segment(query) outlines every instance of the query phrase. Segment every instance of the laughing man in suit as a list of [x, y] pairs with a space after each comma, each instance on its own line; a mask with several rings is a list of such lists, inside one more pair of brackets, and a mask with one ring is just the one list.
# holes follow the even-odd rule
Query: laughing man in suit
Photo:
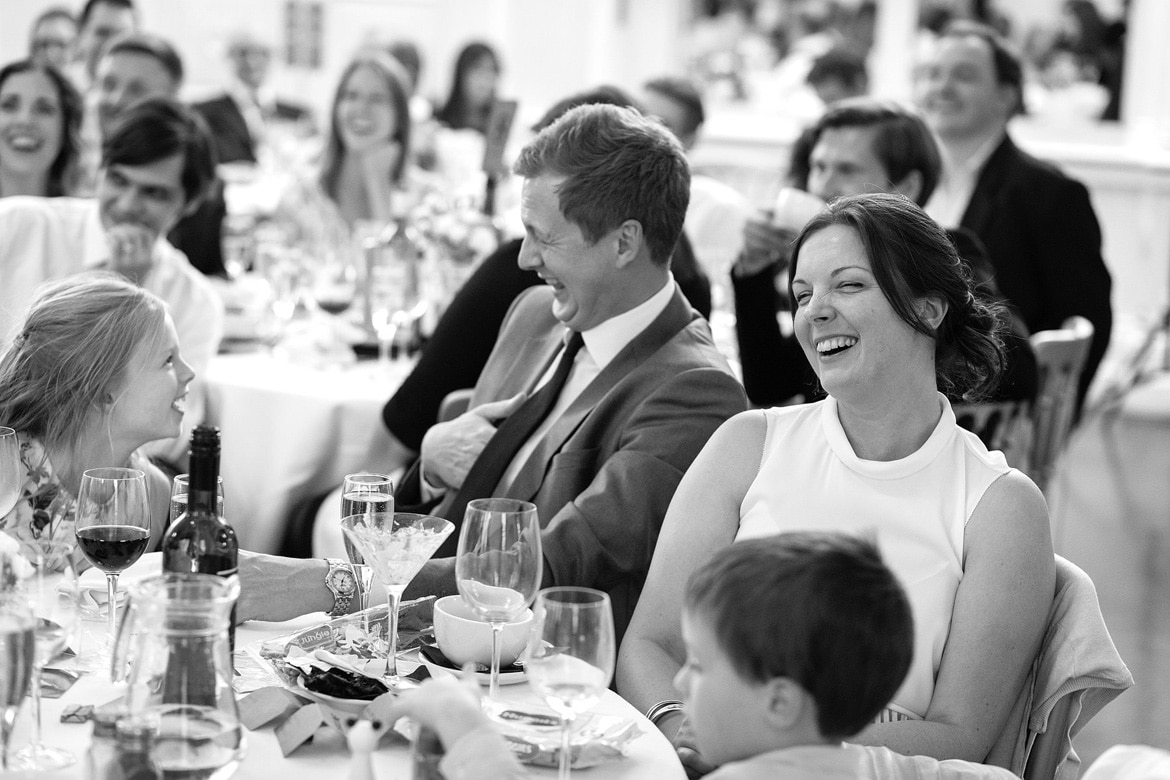
[[[684, 471], [719, 424], [747, 406], [744, 392], [713, 343], [707, 322], [689, 306], [670, 274], [670, 258], [681, 231], [689, 195], [689, 168], [681, 145], [664, 127], [631, 109], [589, 104], [572, 110], [542, 132], [521, 153], [515, 171], [524, 178], [521, 211], [526, 231], [519, 264], [538, 273], [547, 284], [529, 289], [516, 299], [475, 388], [470, 411], [454, 420], [433, 426], [424, 438], [419, 464], [396, 493], [396, 508], [419, 506], [459, 524], [467, 498], [508, 497], [535, 502], [543, 528], [544, 584], [598, 587], [611, 593], [619, 635], [623, 631], [640, 593], [664, 514]], [[336, 603], [326, 584], [326, 563], [244, 555], [240, 563], [243, 588], [240, 616], [281, 619], [313, 609], [328, 610]], [[584, 340], [553, 407], [513, 455], [495, 458], [497, 423], [516, 412], [554, 373], [575, 333]], [[407, 595], [455, 593], [453, 558], [431, 560], [410, 585]], [[498, 472], [479, 492], [470, 489], [493, 464]]]

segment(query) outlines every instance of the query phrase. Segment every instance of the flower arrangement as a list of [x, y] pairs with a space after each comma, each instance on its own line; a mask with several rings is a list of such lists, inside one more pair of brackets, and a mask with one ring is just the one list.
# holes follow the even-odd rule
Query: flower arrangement
[[8, 591], [17, 587], [20, 581], [30, 577], [35, 571], [33, 566], [21, 553], [21, 545], [19, 541], [5, 533], [0, 533], [0, 592]]

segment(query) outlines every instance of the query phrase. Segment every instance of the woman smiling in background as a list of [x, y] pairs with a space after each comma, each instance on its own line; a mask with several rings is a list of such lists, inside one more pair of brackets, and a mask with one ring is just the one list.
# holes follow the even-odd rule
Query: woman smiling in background
[[80, 95], [64, 76], [52, 66], [34, 64], [31, 60], [21, 60], [0, 68], [0, 197], [22, 195], [55, 197], [70, 194], [76, 179], [83, 105]]

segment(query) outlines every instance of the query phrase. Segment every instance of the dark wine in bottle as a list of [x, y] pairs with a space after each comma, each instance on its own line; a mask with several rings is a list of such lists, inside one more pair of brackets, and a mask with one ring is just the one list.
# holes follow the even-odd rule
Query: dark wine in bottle
[[[218, 428], [207, 426], [197, 426], [191, 436], [187, 509], [169, 527], [163, 542], [163, 568], [165, 572], [214, 574], [225, 577], [236, 577], [238, 570], [238, 543], [235, 531], [220, 513], [217, 488], [220, 454], [220, 432]], [[229, 631], [232, 651], [234, 652], [235, 607]]]

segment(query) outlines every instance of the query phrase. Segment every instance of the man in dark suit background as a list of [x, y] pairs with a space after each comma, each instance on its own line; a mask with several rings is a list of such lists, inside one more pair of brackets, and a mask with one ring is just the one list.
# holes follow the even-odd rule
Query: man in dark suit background
[[263, 144], [267, 129], [276, 122], [302, 127], [305, 133], [312, 130], [311, 114], [306, 107], [278, 99], [266, 84], [271, 58], [271, 48], [251, 34], [242, 33], [235, 36], [229, 45], [228, 56], [232, 67], [233, 79], [223, 95], [194, 105], [206, 119], [215, 138], [219, 162], [256, 162], [258, 150]]
[[1080, 388], [1081, 403], [1108, 344], [1112, 326], [1111, 279], [1101, 254], [1101, 230], [1084, 185], [1016, 147], [1007, 131], [1008, 121], [1023, 109], [1021, 62], [996, 32], [981, 25], [961, 21], [945, 29], [916, 75], [916, 101], [941, 141], [944, 165], [942, 177], [925, 208], [943, 227], [965, 227], [977, 235], [985, 245], [1001, 291], [1018, 310], [1030, 332], [1060, 328], [1067, 317], [1080, 314], [1092, 322], [1095, 330]]
[[[505, 496], [534, 502], [543, 527], [544, 585], [579, 585], [610, 592], [617, 630], [623, 632], [640, 593], [666, 509], [683, 474], [716, 428], [747, 405], [743, 389], [714, 345], [708, 324], [686, 301], [670, 273], [670, 258], [681, 232], [689, 196], [689, 167], [682, 146], [663, 126], [632, 109], [590, 104], [573, 109], [537, 136], [520, 155], [515, 171], [525, 178], [520, 209], [526, 232], [518, 264], [537, 273], [547, 284], [527, 290], [515, 301], [475, 389], [469, 412], [431, 428], [424, 438], [419, 462], [395, 493], [396, 509], [428, 511], [460, 524], [467, 499]], [[277, 619], [337, 605], [325, 580], [335, 563], [247, 555], [241, 557], [242, 599], [239, 617]], [[408, 588], [407, 595], [455, 593], [454, 558], [430, 560]], [[553, 403], [524, 430], [517, 424], [542, 396]], [[510, 449], [501, 445], [515, 430], [523, 430]]]

